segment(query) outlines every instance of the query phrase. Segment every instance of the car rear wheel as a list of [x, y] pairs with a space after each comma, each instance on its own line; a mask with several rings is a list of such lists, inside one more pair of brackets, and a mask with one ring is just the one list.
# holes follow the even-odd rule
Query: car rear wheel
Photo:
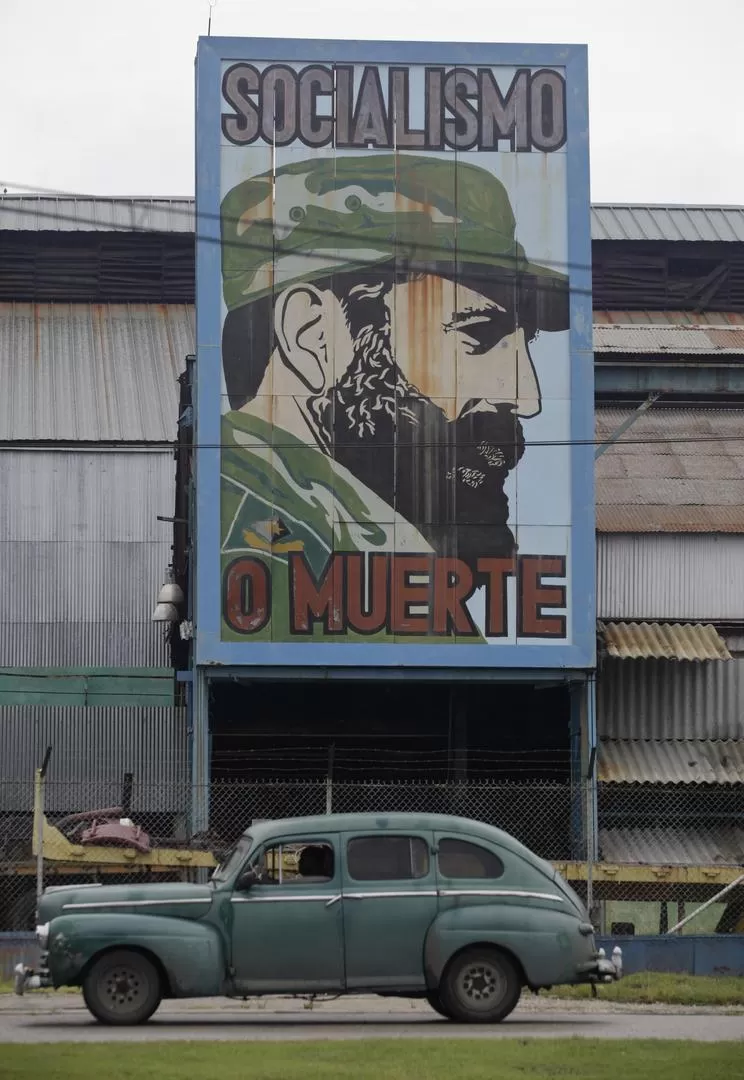
[[162, 989], [160, 975], [155, 966], [147, 957], [129, 950], [118, 950], [103, 956], [93, 964], [84, 980], [82, 989], [85, 1002], [92, 1015], [102, 1023], [113, 1025], [135, 1025], [147, 1021], [157, 1009], [162, 999]]
[[440, 989], [442, 1007], [453, 1020], [466, 1023], [498, 1023], [512, 1012], [520, 998], [522, 981], [515, 964], [507, 955], [496, 950], [474, 949], [465, 952], [454, 959], [445, 973]]

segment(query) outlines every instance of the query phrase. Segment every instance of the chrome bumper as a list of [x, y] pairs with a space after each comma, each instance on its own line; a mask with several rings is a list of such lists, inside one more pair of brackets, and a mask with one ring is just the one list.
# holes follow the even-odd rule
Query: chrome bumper
[[580, 971], [581, 981], [611, 983], [623, 977], [623, 961], [621, 948], [617, 946], [613, 949], [611, 959], [607, 959], [604, 948], [600, 948], [591, 962], [581, 966]]
[[19, 996], [23, 996], [26, 991], [53, 986], [48, 970], [43, 969], [35, 972], [32, 968], [27, 967], [20, 962], [14, 969], [14, 993]]

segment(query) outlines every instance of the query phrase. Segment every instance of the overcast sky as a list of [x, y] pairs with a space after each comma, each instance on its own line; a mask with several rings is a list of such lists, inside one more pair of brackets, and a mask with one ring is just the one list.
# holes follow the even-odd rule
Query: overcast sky
[[[741, 70], [744, 65], [744, 0], [512, 0], [509, 5], [493, 0], [326, 0], [217, 0], [212, 10], [212, 35], [232, 36], [585, 43], [589, 46], [592, 192], [593, 201], [744, 204], [744, 126]], [[0, 0], [0, 190], [19, 186], [112, 195], [189, 195], [193, 193], [194, 59], [197, 37], [206, 34], [210, 0]]]

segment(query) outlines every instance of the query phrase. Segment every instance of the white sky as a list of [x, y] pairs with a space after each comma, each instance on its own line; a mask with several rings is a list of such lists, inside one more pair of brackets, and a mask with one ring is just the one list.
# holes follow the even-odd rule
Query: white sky
[[[740, 71], [744, 61], [744, 0], [513, 0], [507, 5], [496, 0], [269, 0], [217, 0], [212, 15], [212, 35], [229, 36], [434, 40], [581, 43], [589, 45], [592, 188], [593, 201], [744, 204], [744, 118]], [[50, 189], [114, 195], [186, 195], [193, 194], [194, 58], [197, 38], [208, 30], [209, 0], [0, 0], [0, 189]]]

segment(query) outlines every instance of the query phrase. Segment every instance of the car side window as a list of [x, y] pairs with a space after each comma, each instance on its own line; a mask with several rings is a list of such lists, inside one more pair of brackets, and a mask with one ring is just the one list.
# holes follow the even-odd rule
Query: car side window
[[504, 872], [504, 864], [496, 854], [474, 843], [457, 839], [443, 838], [438, 841], [438, 869], [441, 876], [450, 879], [487, 879], [491, 880], [501, 877]]
[[285, 840], [267, 847], [263, 850], [256, 866], [260, 874], [260, 885], [278, 885], [318, 883], [328, 882], [334, 878], [334, 853], [332, 845], [326, 841], [301, 841]]
[[423, 838], [412, 836], [371, 836], [353, 838], [348, 841], [347, 850], [347, 865], [350, 878], [356, 881], [384, 881], [413, 880], [425, 877], [429, 871], [429, 845]]

